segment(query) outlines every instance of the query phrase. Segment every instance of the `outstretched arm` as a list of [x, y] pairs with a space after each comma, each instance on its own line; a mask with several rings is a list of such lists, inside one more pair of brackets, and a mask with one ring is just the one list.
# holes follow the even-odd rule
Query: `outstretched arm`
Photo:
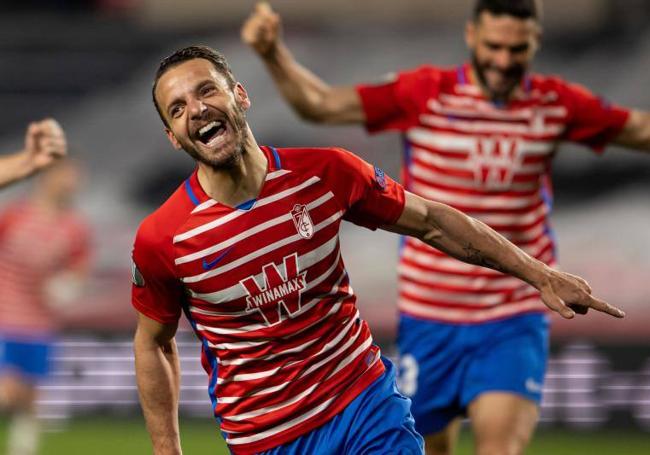
[[353, 86], [336, 87], [330, 86], [309, 70], [297, 62], [283, 41], [281, 19], [266, 2], [259, 2], [243, 26], [241, 32], [242, 40], [251, 47], [260, 57], [269, 71], [284, 98], [303, 119], [319, 123], [342, 124], [365, 123], [365, 116], [359, 95]]
[[154, 455], [181, 455], [181, 450], [178, 417], [178, 407], [180, 376], [180, 370], [178, 354], [174, 337], [177, 329], [177, 324], [162, 324], [138, 313], [138, 323], [134, 340], [135, 365], [137, 382], [140, 399], [148, 431], [152, 441]]
[[402, 214], [396, 223], [382, 228], [390, 231], [415, 237], [430, 245], [462, 261], [494, 269], [516, 277], [530, 284], [539, 290], [544, 303], [565, 318], [572, 318], [576, 312], [584, 313], [590, 308], [618, 317], [625, 316], [622, 311], [592, 296], [590, 287], [583, 279], [573, 275], [555, 270], [528, 255], [499, 234], [484, 224], [444, 204], [433, 202], [407, 192], [405, 207]]
[[65, 135], [59, 124], [53, 118], [31, 123], [26, 130], [24, 150], [11, 155], [0, 157], [0, 187], [4, 186], [29, 176], [48, 166], [53, 162], [66, 154], [67, 148]]
[[614, 138], [613, 142], [619, 145], [643, 151], [650, 152], [650, 112], [644, 112], [637, 110], [632, 110], [630, 115], [621, 132], [618, 136]]

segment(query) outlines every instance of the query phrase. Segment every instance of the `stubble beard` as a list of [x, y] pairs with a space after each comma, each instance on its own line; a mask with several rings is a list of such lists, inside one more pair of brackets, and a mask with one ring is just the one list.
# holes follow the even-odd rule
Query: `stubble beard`
[[519, 84], [520, 84], [525, 72], [525, 68], [521, 65], [515, 65], [507, 71], [507, 75], [511, 82], [504, 90], [497, 91], [492, 89], [489, 84], [486, 77], [485, 72], [489, 67], [489, 64], [482, 64], [478, 59], [475, 53], [471, 53], [472, 65], [481, 85], [488, 93], [491, 100], [497, 102], [506, 102]]

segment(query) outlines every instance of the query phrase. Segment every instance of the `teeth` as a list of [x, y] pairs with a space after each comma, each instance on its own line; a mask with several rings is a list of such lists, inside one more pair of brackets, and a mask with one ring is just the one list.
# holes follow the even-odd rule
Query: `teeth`
[[199, 134], [202, 135], [206, 133], [211, 129], [220, 125], [215, 121], [213, 121], [203, 127], [199, 130]]

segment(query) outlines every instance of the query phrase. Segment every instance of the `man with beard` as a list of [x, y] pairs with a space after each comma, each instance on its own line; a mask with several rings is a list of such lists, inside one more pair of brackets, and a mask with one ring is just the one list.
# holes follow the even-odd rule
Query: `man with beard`
[[64, 133], [59, 124], [53, 119], [40, 120], [29, 125], [25, 134], [25, 146], [23, 150], [14, 154], [0, 157], [0, 187], [4, 186], [27, 177], [45, 168], [66, 154], [67, 145]]
[[188, 47], [173, 54], [161, 62], [153, 85], [153, 99], [173, 147], [186, 151], [197, 162], [197, 170], [139, 228], [134, 244], [132, 302], [139, 313], [134, 345], [137, 380], [142, 408], [156, 455], [181, 453], [178, 425], [179, 362], [174, 338], [181, 313], [185, 314], [202, 344], [202, 363], [209, 377], [209, 395], [223, 435], [233, 453], [298, 454], [423, 453], [423, 440], [414, 428], [409, 401], [395, 390], [394, 368], [373, 343], [369, 328], [360, 317], [339, 249], [339, 224], [344, 219], [373, 230], [379, 228], [415, 237], [463, 261], [499, 270], [520, 278], [540, 290], [543, 302], [569, 319], [576, 312], [593, 308], [621, 318], [623, 312], [592, 296], [583, 279], [552, 269], [518, 249], [487, 226], [444, 204], [434, 203], [408, 192], [378, 169], [340, 148], [279, 149], [258, 145], [244, 116], [251, 103], [243, 86], [236, 81], [222, 55], [206, 47]]
[[[540, 43], [539, 7], [534, 0], [476, 0], [473, 17], [466, 26], [465, 39], [471, 53], [471, 62], [450, 69], [427, 66], [401, 72], [383, 84], [331, 87], [296, 61], [281, 39], [280, 17], [266, 4], [259, 4], [242, 29], [242, 38], [259, 54], [287, 102], [306, 120], [334, 124], [363, 124], [371, 132], [400, 131], [405, 139], [403, 182], [408, 191], [452, 206], [488, 224], [533, 257], [552, 266], [555, 262], [553, 237], [548, 222], [550, 210], [549, 166], [558, 142], [564, 140], [582, 143], [599, 152], [609, 142], [646, 151], [650, 150], [650, 114], [609, 105], [583, 88], [554, 78], [527, 72]], [[523, 451], [536, 426], [547, 357], [548, 321], [536, 290], [500, 273], [465, 265], [411, 237], [404, 241], [399, 268], [399, 382], [401, 391], [412, 398], [417, 430], [425, 436], [428, 454], [452, 454], [462, 414], [470, 416], [478, 453], [518, 454]]]

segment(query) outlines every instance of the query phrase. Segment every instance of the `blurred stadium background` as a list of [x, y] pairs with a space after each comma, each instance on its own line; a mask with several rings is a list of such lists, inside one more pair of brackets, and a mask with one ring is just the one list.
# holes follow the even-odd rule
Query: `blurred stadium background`
[[[136, 399], [131, 342], [135, 318], [130, 306], [130, 248], [135, 229], [143, 217], [162, 202], [192, 168], [190, 160], [169, 147], [150, 99], [151, 78], [160, 59], [182, 45], [203, 43], [223, 51], [254, 101], [249, 119], [260, 142], [276, 145], [342, 145], [397, 175], [400, 160], [398, 136], [369, 137], [357, 128], [324, 128], [302, 124], [280, 100], [260, 63], [239, 40], [239, 26], [255, 2], [216, 0], [2, 0], [0, 12], [0, 152], [18, 150], [28, 121], [46, 116], [56, 116], [67, 131], [72, 155], [84, 161], [90, 176], [79, 203], [93, 224], [95, 257], [91, 288], [84, 298], [64, 311], [65, 330], [58, 348], [56, 375], [43, 388], [38, 408], [49, 429], [43, 443], [42, 454], [135, 454], [151, 452]], [[650, 156], [611, 148], [600, 158], [579, 147], [563, 146], [553, 168], [556, 199], [554, 220], [562, 268], [586, 277], [597, 294], [624, 308], [629, 316], [622, 322], [595, 316], [567, 323], [554, 318], [551, 360], [545, 387], [541, 427], [529, 454], [619, 454], [650, 453]], [[271, 3], [284, 17], [287, 41], [302, 62], [332, 83], [350, 83], [377, 79], [387, 72], [428, 62], [451, 66], [467, 59], [461, 33], [473, 0], [346, 1], [342, 0], [276, 1]], [[545, 0], [544, 43], [534, 67], [584, 84], [612, 101], [650, 110], [650, 3], [646, 0]], [[395, 331], [395, 270], [398, 238], [348, 226], [343, 233], [344, 251], [363, 314], [387, 353], [395, 353], [390, 341]], [[198, 362], [199, 347], [185, 327], [179, 335], [183, 369], [181, 404], [185, 453], [226, 453], [211, 417], [205, 376]], [[28, 182], [0, 193], [0, 206], [25, 192]], [[469, 440], [465, 437], [460, 453], [470, 453]], [[0, 448], [4, 438], [4, 426], [0, 423]]]

